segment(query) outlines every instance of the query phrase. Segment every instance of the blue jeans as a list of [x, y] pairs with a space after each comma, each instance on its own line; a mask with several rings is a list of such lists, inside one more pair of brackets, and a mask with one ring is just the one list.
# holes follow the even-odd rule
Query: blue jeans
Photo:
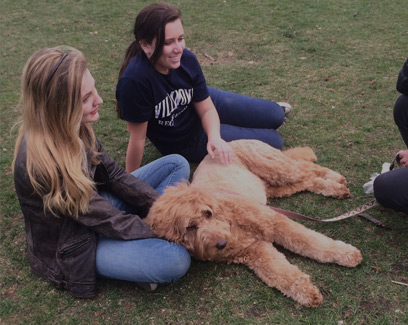
[[[227, 142], [240, 139], [256, 139], [264, 142], [278, 149], [282, 149], [283, 145], [283, 141], [281, 136], [276, 130], [284, 123], [285, 119], [284, 110], [276, 103], [268, 100], [256, 98], [208, 87], [209, 93], [219, 115], [221, 124], [221, 137]], [[206, 156], [207, 152], [206, 148], [208, 140], [203, 128], [194, 141], [194, 142], [183, 151], [182, 155], [192, 162], [199, 162]]]
[[[96, 268], [98, 277], [110, 278], [135, 282], [164, 283], [176, 282], [187, 272], [190, 266], [191, 260], [190, 256], [186, 249], [180, 245], [156, 238], [126, 241], [104, 237], [100, 235], [98, 242], [96, 253]], [[188, 162], [181, 156], [177, 155], [168, 155], [150, 163], [140, 168], [131, 174], [143, 180], [161, 193], [164, 188], [189, 179], [190, 169]], [[126, 204], [110, 193], [104, 192], [100, 194], [106, 198], [116, 207], [129, 213], [137, 213], [135, 208]]]

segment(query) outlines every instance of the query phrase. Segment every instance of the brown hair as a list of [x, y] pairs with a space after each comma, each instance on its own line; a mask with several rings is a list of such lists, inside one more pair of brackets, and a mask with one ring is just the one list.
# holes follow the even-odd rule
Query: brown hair
[[[154, 68], [154, 66], [162, 53], [165, 39], [165, 27], [167, 23], [172, 22], [178, 19], [181, 19], [181, 14], [180, 10], [173, 7], [169, 3], [159, 2], [150, 5], [142, 9], [137, 16], [134, 25], [133, 33], [135, 39], [126, 50], [125, 57], [119, 72], [119, 79], [120, 79], [129, 63], [132, 58], [136, 55], [144, 55], [139, 42], [144, 41], [150, 44], [156, 39], [156, 45], [155, 50], [149, 60]], [[121, 117], [119, 103], [117, 103], [116, 107], [119, 118]]]

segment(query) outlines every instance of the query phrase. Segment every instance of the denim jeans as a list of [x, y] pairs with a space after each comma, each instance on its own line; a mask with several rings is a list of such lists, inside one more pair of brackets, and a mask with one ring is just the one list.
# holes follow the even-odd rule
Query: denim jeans
[[[124, 280], [135, 282], [164, 283], [176, 282], [187, 272], [190, 266], [191, 260], [190, 256], [186, 249], [180, 245], [156, 238], [125, 241], [106, 237], [100, 235], [98, 242], [96, 254], [96, 267], [98, 276], [100, 277]], [[161, 193], [164, 188], [189, 179], [190, 169], [188, 162], [182, 156], [176, 155], [168, 155], [150, 163], [140, 168], [131, 174], [143, 180]], [[100, 194], [106, 198], [117, 208], [130, 213], [138, 213], [134, 208], [126, 204], [110, 193], [104, 192]]]
[[[384, 207], [408, 214], [408, 190], [407, 186], [408, 182], [408, 167], [395, 169], [380, 175], [374, 180], [374, 195], [378, 202]], [[408, 96], [402, 94], [397, 100], [395, 104], [393, 113], [395, 122], [400, 132], [401, 136], [407, 147], [408, 147]]]
[[[222, 139], [229, 142], [230, 141], [241, 139], [256, 139], [264, 142], [278, 149], [282, 149], [283, 145], [283, 141], [281, 136], [276, 130], [284, 123], [285, 119], [284, 110], [276, 103], [268, 100], [256, 98], [208, 87], [210, 96], [216, 108], [220, 118], [221, 126], [220, 130]], [[208, 139], [203, 129], [201, 129], [194, 142], [183, 151], [182, 155], [192, 162], [198, 162], [202, 160], [207, 153], [206, 147]]]

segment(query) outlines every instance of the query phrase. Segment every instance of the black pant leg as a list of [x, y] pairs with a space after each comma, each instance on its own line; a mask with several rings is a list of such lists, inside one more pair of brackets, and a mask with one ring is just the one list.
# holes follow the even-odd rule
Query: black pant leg
[[401, 95], [397, 100], [395, 104], [393, 113], [394, 115], [394, 120], [407, 147], [408, 147], [408, 96], [406, 95]]
[[375, 197], [380, 204], [385, 207], [401, 212], [408, 214], [408, 167], [404, 167], [387, 172], [378, 176], [374, 181], [374, 193]]

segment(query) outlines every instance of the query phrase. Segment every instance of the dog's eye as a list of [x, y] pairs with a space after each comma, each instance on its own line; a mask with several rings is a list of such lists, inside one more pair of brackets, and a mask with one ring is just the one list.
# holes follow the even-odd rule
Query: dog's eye
[[208, 210], [206, 211], [205, 212], [205, 217], [207, 218], [211, 218], [212, 216], [212, 212]]

